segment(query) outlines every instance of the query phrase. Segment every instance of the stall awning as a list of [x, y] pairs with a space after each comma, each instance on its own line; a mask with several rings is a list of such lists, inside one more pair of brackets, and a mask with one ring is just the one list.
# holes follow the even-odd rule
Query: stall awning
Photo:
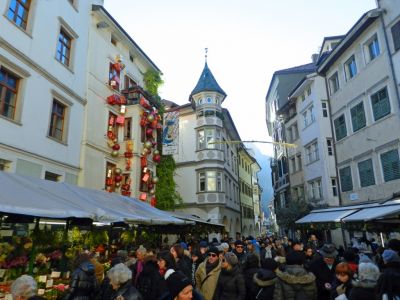
[[218, 227], [225, 227], [225, 225], [223, 224], [211, 222], [209, 222], [196, 216], [187, 214], [181, 212], [173, 211], [175, 212], [171, 212], [172, 216], [173, 216], [180, 219], [194, 223], [200, 223]]
[[296, 221], [296, 224], [311, 223], [333, 222], [340, 222], [342, 218], [343, 218], [357, 211], [357, 209], [339, 209], [335, 210], [321, 210], [313, 212]]
[[[344, 218], [342, 221], [347, 222], [371, 221], [374, 220], [384, 220], [386, 217], [398, 214], [400, 213], [400, 200], [392, 200], [375, 207], [363, 208], [355, 213]], [[397, 218], [400, 223], [400, 219], [398, 216]]]
[[186, 222], [174, 217], [170, 213], [155, 208], [137, 199], [127, 197], [114, 193], [108, 193], [104, 191], [88, 189], [65, 183], [61, 183], [43, 180], [11, 173], [0, 172], [0, 212], [26, 215], [49, 218], [57, 218], [61, 219], [72, 218], [88, 218], [94, 221], [105, 222], [127, 222], [147, 224], [174, 224], [181, 225]]

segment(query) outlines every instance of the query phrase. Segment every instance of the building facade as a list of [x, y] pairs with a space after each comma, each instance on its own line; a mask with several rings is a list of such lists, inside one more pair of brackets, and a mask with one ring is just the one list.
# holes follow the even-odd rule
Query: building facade
[[330, 111], [333, 124], [336, 160], [340, 183], [342, 204], [356, 204], [364, 202], [388, 199], [395, 193], [399, 191], [400, 169], [399, 154], [399, 138], [396, 130], [388, 130], [388, 128], [400, 128], [399, 111], [399, 101], [397, 85], [392, 68], [391, 50], [387, 46], [385, 32], [381, 16], [383, 10], [375, 9], [364, 14], [317, 70], [325, 76], [329, 93]]
[[81, 144], [87, 98], [87, 70], [86, 63], [88, 44], [88, 27], [90, 20], [91, 1], [65, 1], [55, 2], [6, 0], [0, 3], [1, 16], [0, 21], [0, 125], [0, 169], [39, 178], [76, 184], [81, 170], [80, 161]]
[[100, 5], [92, 5], [91, 10], [88, 69], [88, 88], [87, 92], [88, 100], [85, 117], [85, 127], [82, 145], [80, 185], [96, 189], [103, 189], [139, 198], [143, 201], [151, 201], [157, 184], [153, 182], [156, 172], [157, 152], [156, 148], [159, 123], [157, 119], [157, 106], [143, 89], [144, 85], [144, 74], [149, 71], [160, 72], [158, 68], [109, 13]]
[[177, 189], [183, 200], [183, 208], [179, 211], [197, 216], [205, 220], [224, 224], [229, 236], [234, 238], [236, 234], [241, 232], [241, 223], [239, 185], [238, 144], [230, 141], [239, 141], [240, 137], [228, 111], [221, 106], [226, 96], [225, 92], [221, 89], [206, 63], [199, 80], [196, 86], [190, 95], [190, 104], [183, 105], [173, 109], [179, 110], [179, 142], [178, 153], [174, 157], [177, 167], [175, 179], [177, 185]]

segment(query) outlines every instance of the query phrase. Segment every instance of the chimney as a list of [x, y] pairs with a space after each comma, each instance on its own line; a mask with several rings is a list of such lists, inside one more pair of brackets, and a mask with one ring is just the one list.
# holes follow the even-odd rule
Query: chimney
[[315, 64], [317, 61], [319, 57], [319, 55], [317, 54], [312, 54], [311, 58], [313, 63]]

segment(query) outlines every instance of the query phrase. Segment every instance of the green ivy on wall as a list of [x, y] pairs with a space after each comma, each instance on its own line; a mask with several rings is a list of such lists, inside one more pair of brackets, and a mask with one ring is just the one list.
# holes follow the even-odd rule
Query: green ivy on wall
[[[157, 185], [155, 194], [157, 201], [156, 207], [163, 210], [172, 210], [177, 206], [182, 204], [182, 199], [176, 191], [176, 185], [174, 179], [174, 173], [176, 169], [176, 165], [172, 155], [167, 155], [169, 156], [162, 155], [160, 161], [157, 166], [157, 177], [160, 179]], [[158, 107], [158, 111], [162, 118], [165, 109], [158, 94], [158, 89], [164, 83], [159, 72], [152, 70], [147, 70], [144, 75], [145, 90], [152, 96], [152, 99]], [[161, 141], [161, 132], [158, 132], [158, 140]]]
[[162, 155], [160, 163], [157, 166], [157, 176], [159, 179], [157, 186], [155, 196], [156, 194], [157, 203], [156, 207], [163, 210], [172, 210], [177, 206], [182, 204], [182, 199], [180, 195], [176, 191], [176, 184], [174, 180], [174, 173], [176, 169], [176, 165], [172, 155]]

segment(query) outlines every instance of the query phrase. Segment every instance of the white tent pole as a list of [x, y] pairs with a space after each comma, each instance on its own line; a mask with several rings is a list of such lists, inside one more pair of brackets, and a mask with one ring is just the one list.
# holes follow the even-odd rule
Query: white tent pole
[[384, 246], [384, 241], [383, 234], [384, 233], [380, 232], [381, 244], [383, 248]]

